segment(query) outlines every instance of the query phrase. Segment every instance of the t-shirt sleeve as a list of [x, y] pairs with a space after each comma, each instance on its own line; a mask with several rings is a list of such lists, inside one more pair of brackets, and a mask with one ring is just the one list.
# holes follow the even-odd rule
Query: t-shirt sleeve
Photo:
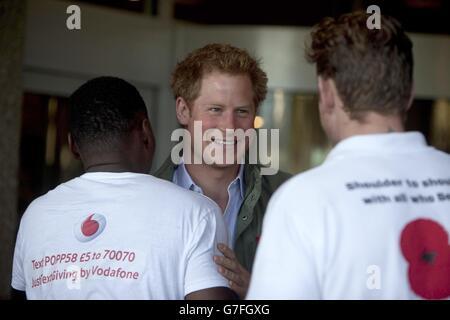
[[14, 253], [12, 273], [12, 280], [11, 285], [14, 289], [22, 291], [26, 291], [25, 274], [24, 276], [23, 260], [22, 253], [23, 255], [22, 246], [22, 229], [20, 226], [16, 241]]
[[313, 206], [308, 205], [308, 198], [302, 197], [302, 203], [297, 196], [294, 201], [300, 206], [295, 206], [284, 203], [276, 193], [269, 203], [265, 217], [262, 233], [255, 259], [249, 290], [246, 298], [250, 300], [269, 299], [320, 299], [320, 288], [310, 238], [305, 230], [305, 221], [301, 221], [296, 214], [303, 210], [308, 210], [309, 215]]
[[187, 263], [185, 277], [185, 295], [199, 290], [216, 287], [228, 287], [227, 281], [218, 272], [217, 267], [213, 260], [217, 243], [227, 239], [221, 238], [219, 241], [218, 237], [226, 237], [225, 227], [223, 221], [221, 221], [220, 212], [215, 212], [218, 208], [212, 207], [204, 210], [208, 213], [204, 215], [196, 226], [188, 244], [187, 259]]
[[218, 250], [217, 245], [219, 243], [227, 244], [230, 248], [232, 248], [231, 239], [229, 239], [227, 229], [223, 215], [221, 210], [214, 202], [214, 206], [217, 208], [213, 211], [215, 216], [216, 228], [216, 234], [215, 239], [216, 241], [214, 247], [214, 254], [216, 255], [223, 256], [223, 254]]

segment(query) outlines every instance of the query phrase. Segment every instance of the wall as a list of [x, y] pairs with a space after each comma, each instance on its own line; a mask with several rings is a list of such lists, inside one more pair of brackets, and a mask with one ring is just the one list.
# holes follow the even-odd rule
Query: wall
[[[303, 54], [304, 43], [309, 31], [309, 28], [293, 27], [239, 26], [214, 26], [196, 25], [165, 19], [159, 19], [81, 3], [82, 17], [82, 29], [78, 31], [69, 31], [66, 27], [66, 7], [71, 3], [62, 1], [46, 0], [29, 0], [28, 4], [24, 80], [26, 90], [67, 96], [81, 83], [94, 76], [110, 74], [122, 77], [134, 83], [144, 96], [150, 107], [150, 114], [157, 138], [157, 148], [155, 166], [159, 165], [170, 151], [170, 134], [176, 123], [173, 100], [169, 87], [170, 73], [177, 60], [182, 58], [188, 52], [209, 42], [227, 42], [247, 49], [262, 59], [263, 65], [269, 76], [269, 87], [308, 92], [316, 92], [316, 79], [313, 67], [306, 63]], [[416, 34], [410, 34], [414, 43], [415, 65], [416, 95], [421, 98], [450, 97], [450, 36], [439, 36]]]
[[19, 153], [19, 138], [22, 92], [21, 73], [24, 38], [25, 8], [24, 2], [19, 0], [3, 0], [0, 4], [0, 120], [1, 133], [0, 138], [0, 299], [5, 299], [9, 297], [10, 290], [12, 258], [17, 224], [17, 197]]
[[[81, 13], [81, 30], [68, 30], [66, 26], [67, 13], [66, 8], [71, 2], [44, 0], [29, 0], [27, 10], [26, 42], [24, 64], [24, 80], [25, 90], [38, 93], [52, 94], [60, 96], [68, 96], [81, 84], [91, 78], [102, 75], [112, 75], [124, 78], [132, 83], [138, 88], [147, 104], [152, 122], [158, 141], [162, 141], [176, 124], [174, 110], [170, 106], [171, 95], [169, 88], [169, 80], [170, 70], [173, 64], [172, 43], [173, 24], [169, 21], [154, 19], [137, 14], [80, 3]], [[160, 164], [169, 146], [159, 142], [155, 162]]]

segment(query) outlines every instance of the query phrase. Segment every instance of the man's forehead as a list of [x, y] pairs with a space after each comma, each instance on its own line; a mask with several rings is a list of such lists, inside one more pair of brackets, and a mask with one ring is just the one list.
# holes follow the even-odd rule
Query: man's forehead
[[[191, 104], [195, 104], [199, 103], [204, 104], [215, 104], [220, 105], [222, 100], [233, 91], [233, 98], [241, 97], [232, 104], [238, 107], [255, 107], [254, 100], [255, 94], [252, 81], [249, 74], [241, 72], [233, 73], [216, 69], [212, 69], [204, 73], [198, 83], [198, 94]], [[248, 87], [242, 83], [238, 83], [235, 81], [237, 76], [241, 78], [238, 80], [248, 79]]]
[[240, 76], [240, 77], [244, 76], [245, 77], [246, 75], [251, 82], [250, 74], [247, 72], [237, 72], [222, 70], [216, 68], [212, 68], [212, 69], [203, 70], [201, 79], [202, 81], [209, 78], [214, 77], [236, 77]]

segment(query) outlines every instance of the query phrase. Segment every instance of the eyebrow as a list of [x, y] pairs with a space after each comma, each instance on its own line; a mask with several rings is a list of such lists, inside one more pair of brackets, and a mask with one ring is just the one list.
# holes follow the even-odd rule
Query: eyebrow
[[[225, 108], [225, 106], [221, 104], [217, 103], [205, 103], [207, 104], [203, 104], [207, 107], [213, 106]], [[253, 106], [249, 105], [242, 105], [244, 106], [239, 106], [233, 107], [234, 109], [245, 108], [250, 108]]]

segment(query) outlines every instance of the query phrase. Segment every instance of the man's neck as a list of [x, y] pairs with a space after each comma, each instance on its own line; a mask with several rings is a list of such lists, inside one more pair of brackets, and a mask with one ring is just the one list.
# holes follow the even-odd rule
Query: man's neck
[[194, 182], [203, 190], [203, 193], [217, 203], [224, 213], [228, 202], [228, 187], [233, 180], [237, 177], [240, 168], [239, 164], [227, 167], [217, 167], [205, 164], [186, 164], [186, 169]]
[[116, 163], [110, 162], [112, 163], [102, 163], [89, 165], [85, 167], [85, 172], [113, 172], [117, 173], [122, 172], [131, 172], [130, 168], [121, 163]]
[[346, 123], [341, 126], [342, 128], [339, 133], [339, 141], [343, 140], [352, 136], [358, 135], [373, 134], [377, 134], [399, 132], [404, 132], [404, 127], [403, 120], [401, 116], [386, 116], [380, 115], [376, 113], [370, 113], [366, 115], [363, 121], [359, 121], [353, 120], [348, 119]]
[[81, 157], [85, 172], [136, 172], [136, 168], [133, 169], [132, 163], [125, 158], [122, 154], [115, 152], [110, 152], [108, 153], [104, 152], [94, 156], [90, 155], [85, 158]]

